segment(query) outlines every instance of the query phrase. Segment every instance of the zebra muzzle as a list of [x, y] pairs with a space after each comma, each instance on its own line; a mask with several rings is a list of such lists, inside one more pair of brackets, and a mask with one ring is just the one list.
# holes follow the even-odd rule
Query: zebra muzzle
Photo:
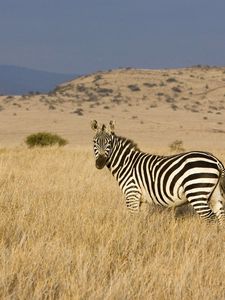
[[96, 167], [97, 169], [101, 169], [105, 166], [106, 162], [106, 157], [102, 155], [100, 155], [96, 160]]

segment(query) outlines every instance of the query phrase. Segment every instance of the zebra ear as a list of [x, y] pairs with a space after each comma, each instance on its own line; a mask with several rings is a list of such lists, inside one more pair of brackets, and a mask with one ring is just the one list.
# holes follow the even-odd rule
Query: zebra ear
[[113, 120], [112, 119], [109, 123], [109, 127], [112, 133], [114, 132], [115, 128], [115, 121]]
[[103, 132], [106, 128], [105, 124], [103, 124], [102, 126], [102, 130]]
[[91, 121], [91, 127], [95, 132], [98, 128], [98, 124], [96, 120], [92, 120], [94, 121]]

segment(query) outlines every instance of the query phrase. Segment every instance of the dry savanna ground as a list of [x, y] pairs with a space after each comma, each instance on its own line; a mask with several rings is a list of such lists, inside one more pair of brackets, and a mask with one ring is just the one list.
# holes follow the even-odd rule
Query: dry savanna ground
[[[2, 95], [0, 99], [0, 299], [163, 299], [225, 299], [224, 279], [225, 269], [225, 232], [213, 224], [207, 225], [196, 216], [187, 212], [182, 216], [178, 214], [175, 219], [173, 211], [157, 209], [153, 207], [147, 208], [138, 215], [132, 216], [127, 212], [123, 198], [115, 180], [106, 169], [99, 171], [95, 169], [91, 143], [93, 133], [90, 128], [90, 120], [95, 119], [100, 121], [116, 120], [116, 133], [132, 138], [145, 151], [166, 155], [175, 150], [170, 144], [177, 145], [180, 150], [204, 150], [212, 152], [225, 164], [225, 68], [198, 67], [172, 70], [146, 70], [124, 69], [104, 71], [81, 77], [61, 85], [47, 95], [30, 93], [22, 96]], [[29, 149], [24, 145], [25, 136], [38, 131], [48, 131], [58, 133], [69, 141], [69, 145], [63, 148]]]
[[0, 163], [1, 167], [0, 180], [0, 248], [0, 299], [211, 299], [225, 299], [224, 283], [225, 265], [225, 232], [217, 229], [216, 225], [207, 225], [194, 215], [188, 215], [175, 219], [172, 211], [150, 208], [149, 213], [143, 212], [135, 216], [130, 216], [126, 210], [124, 201], [116, 183], [106, 169], [99, 171], [94, 168], [93, 156], [89, 149], [84, 148], [70, 149], [63, 148], [35, 149], [18, 148], [1, 150]]
[[90, 129], [90, 119], [97, 119], [101, 121], [115, 120], [117, 124], [117, 130], [121, 135], [128, 136], [141, 145], [160, 149], [177, 139], [182, 139], [187, 149], [209, 149], [209, 142], [218, 148], [225, 148], [225, 130], [224, 126], [225, 102], [225, 68], [194, 67], [194, 68], [162, 70], [126, 69], [111, 70], [84, 76], [58, 86], [55, 90], [45, 95], [35, 95], [31, 94], [19, 96], [0, 96], [0, 146], [14, 146], [22, 143], [27, 135], [36, 131], [47, 130], [59, 133], [69, 140], [71, 146], [88, 145], [92, 137]]

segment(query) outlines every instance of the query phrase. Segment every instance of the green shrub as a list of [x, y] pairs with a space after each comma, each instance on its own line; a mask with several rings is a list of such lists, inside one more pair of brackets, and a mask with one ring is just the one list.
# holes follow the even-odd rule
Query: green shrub
[[69, 143], [68, 142], [68, 141], [59, 136], [60, 135], [50, 133], [48, 132], [37, 132], [39, 133], [32, 134], [27, 137], [25, 141], [27, 145], [31, 148], [32, 147], [38, 146], [42, 147], [47, 146], [52, 146], [58, 144], [58, 146], [63, 146]]

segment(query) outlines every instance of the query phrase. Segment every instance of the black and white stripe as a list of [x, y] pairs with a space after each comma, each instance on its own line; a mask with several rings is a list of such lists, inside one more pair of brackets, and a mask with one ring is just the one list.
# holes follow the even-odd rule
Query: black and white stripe
[[121, 189], [125, 195], [127, 208], [133, 212], [138, 211], [142, 202], [147, 202], [167, 207], [176, 207], [188, 202], [192, 205], [196, 212], [204, 219], [212, 219], [216, 216], [221, 224], [225, 218], [223, 206], [223, 194], [225, 190], [225, 171], [221, 162], [210, 153], [197, 151], [193, 151], [172, 156], [160, 156], [148, 154], [140, 151], [134, 142], [123, 137], [117, 136], [114, 132], [114, 125], [111, 120], [109, 129], [104, 125], [98, 126], [97, 121], [92, 121], [92, 127], [96, 132], [94, 139], [94, 151], [96, 159], [96, 167], [100, 169], [106, 165], [118, 182]]

